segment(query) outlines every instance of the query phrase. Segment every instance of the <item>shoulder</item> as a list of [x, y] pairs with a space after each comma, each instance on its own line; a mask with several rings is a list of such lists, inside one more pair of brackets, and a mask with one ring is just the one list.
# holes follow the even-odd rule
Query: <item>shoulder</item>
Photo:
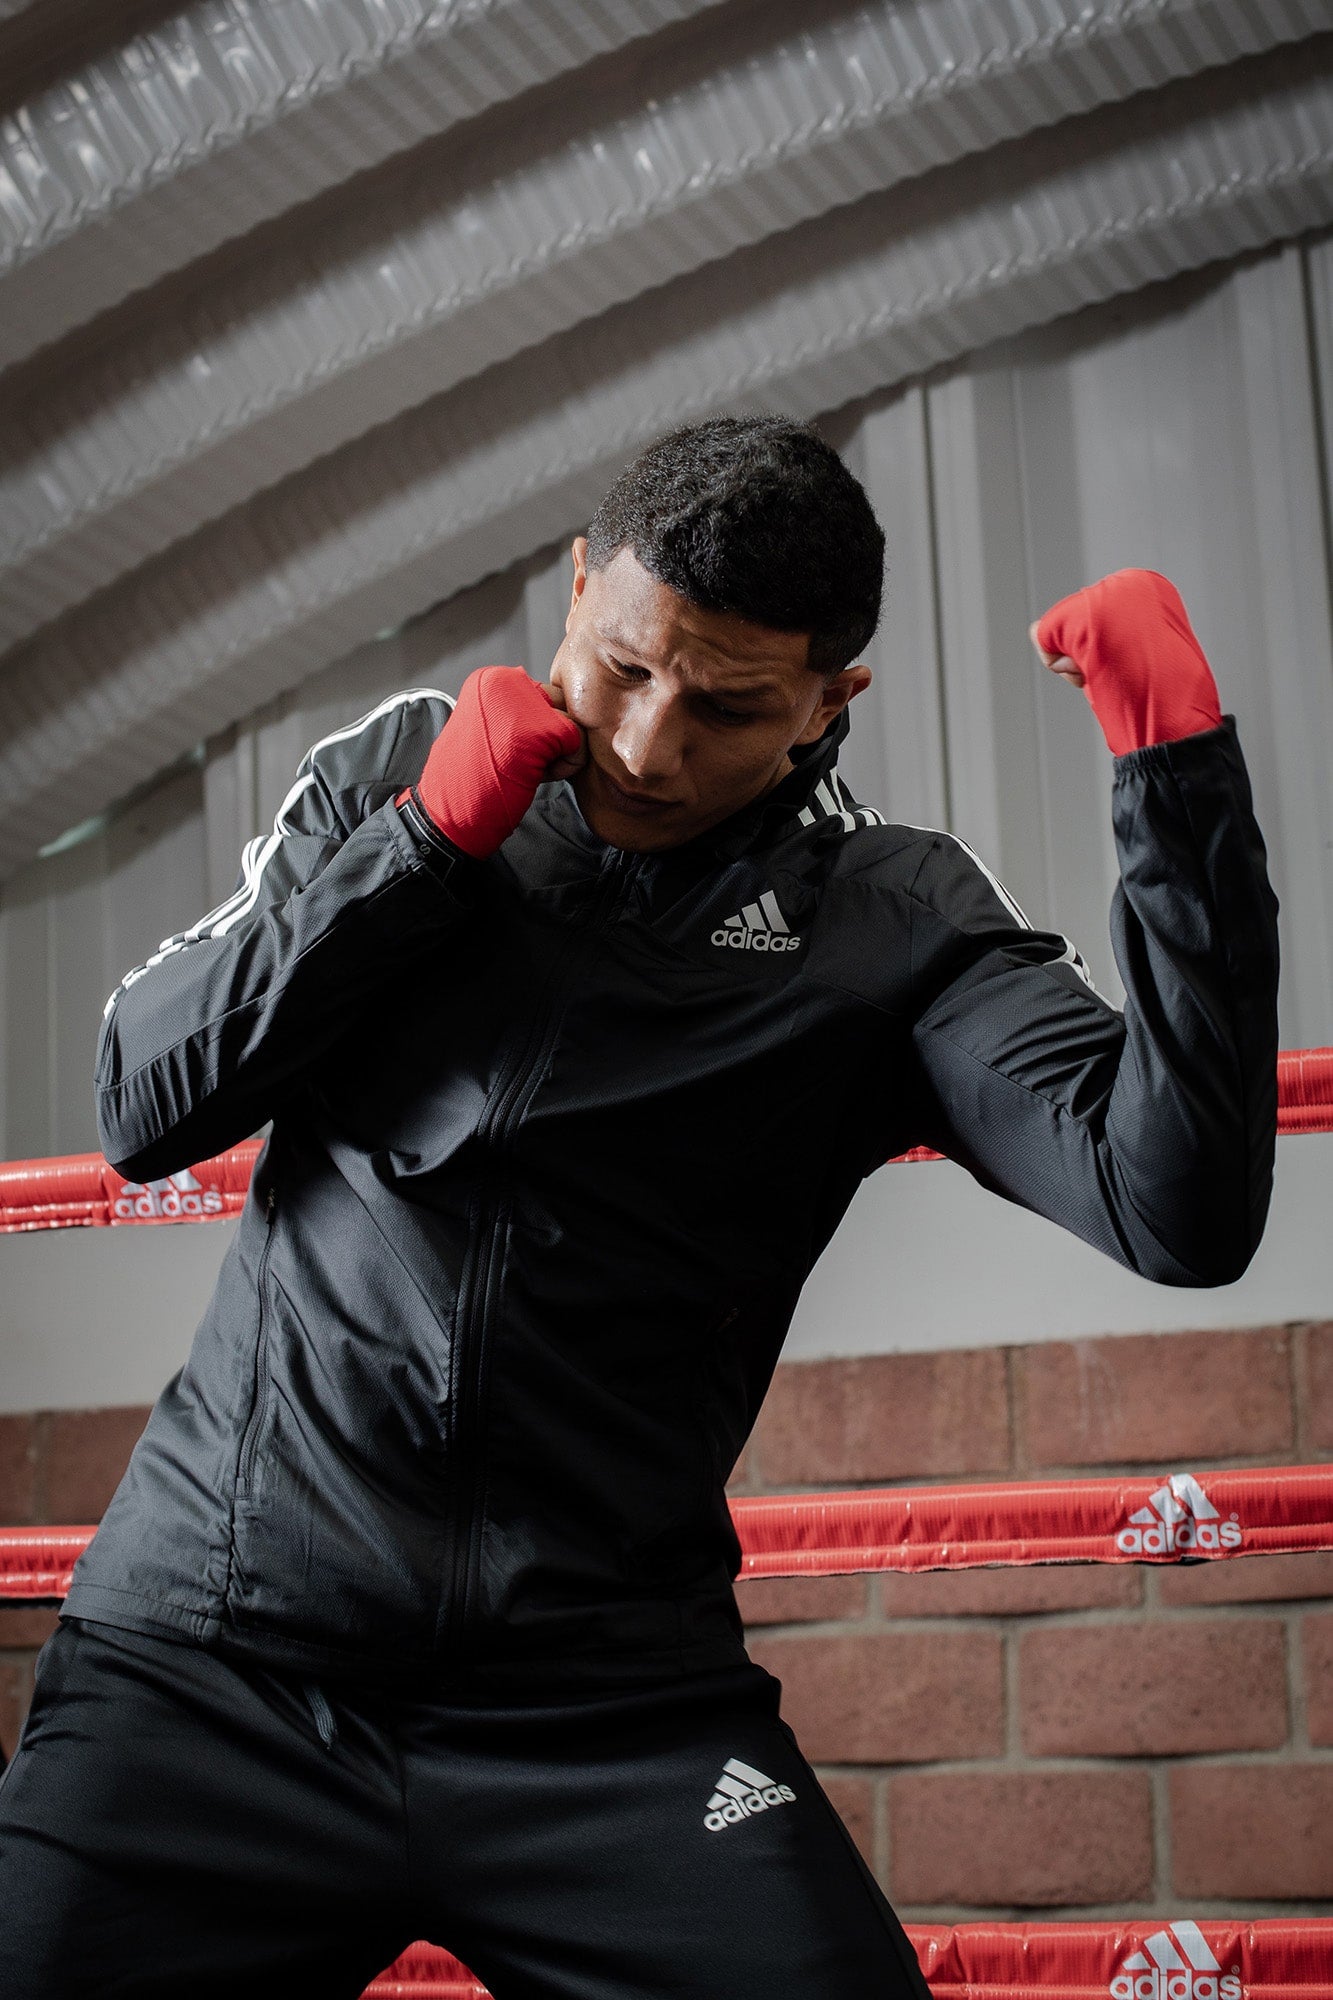
[[876, 813], [872, 819], [857, 818], [831, 856], [830, 877], [917, 908], [921, 906], [948, 920], [968, 924], [983, 915], [1030, 929], [1029, 920], [985, 860], [962, 838], [946, 830], [891, 821]]
[[327, 824], [327, 830], [346, 832], [419, 776], [433, 741], [452, 713], [455, 698], [436, 688], [411, 688], [392, 693], [360, 717], [326, 734], [308, 748], [274, 824], [278, 833], [296, 832]]

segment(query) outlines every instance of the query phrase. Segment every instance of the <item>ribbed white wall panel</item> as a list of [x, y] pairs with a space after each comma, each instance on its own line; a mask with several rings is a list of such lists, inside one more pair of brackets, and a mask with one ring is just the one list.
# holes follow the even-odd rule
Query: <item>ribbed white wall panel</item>
[[647, 435], [720, 403], [748, 401], [809, 414], [1077, 307], [1333, 219], [1333, 93], [1307, 60], [1265, 58], [1264, 88], [1240, 96], [1230, 76], [1106, 109], [1052, 132], [784, 233], [545, 342], [533, 359], [501, 366], [359, 439], [182, 544], [11, 654], [0, 692], [0, 857], [9, 867], [68, 822], [71, 795], [95, 810], [268, 692], [293, 685], [321, 661], [544, 541], [553, 518], [579, 519], [614, 468]]
[[[376, 227], [357, 209], [299, 244], [285, 237], [226, 288], [165, 323], [134, 321], [92, 362], [0, 422], [0, 647], [15, 643], [65, 608], [277, 480], [428, 397], [654, 285], [856, 198], [1109, 100], [1309, 31], [1308, 9], [1245, 9], [1211, 0], [1171, 0], [1172, 42], [1161, 38], [1162, 7], [1120, 0], [1090, 20], [1078, 0], [1049, 0], [1039, 29], [1028, 8], [960, 0], [922, 0], [914, 7], [831, 19], [772, 43], [738, 50], [713, 18], [707, 43], [691, 49], [687, 83], [663, 78], [647, 108], [638, 74], [604, 92], [592, 122], [580, 98], [562, 98], [471, 154], [465, 188], [407, 159], [401, 182], [376, 182]], [[745, 22], [747, 43], [773, 35], [791, 6]]]

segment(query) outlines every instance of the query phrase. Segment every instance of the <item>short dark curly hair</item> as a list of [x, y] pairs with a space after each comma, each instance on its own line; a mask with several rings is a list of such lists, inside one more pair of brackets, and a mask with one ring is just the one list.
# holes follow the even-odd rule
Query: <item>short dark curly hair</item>
[[660, 581], [704, 610], [732, 613], [775, 630], [810, 634], [807, 665], [827, 679], [842, 670], [866, 647], [878, 624], [884, 571], [884, 537], [863, 488], [839, 457], [809, 426], [777, 416], [717, 416], [674, 430], [646, 447], [611, 485], [588, 528], [586, 567], [601, 570], [625, 547]]

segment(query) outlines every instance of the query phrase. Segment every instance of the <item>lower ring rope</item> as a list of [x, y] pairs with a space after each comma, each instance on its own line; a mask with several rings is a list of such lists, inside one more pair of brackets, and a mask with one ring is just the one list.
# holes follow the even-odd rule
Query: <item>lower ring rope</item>
[[[786, 1576], [879, 1570], [1031, 1565], [1053, 1561], [1168, 1563], [1229, 1560], [1248, 1554], [1333, 1548], [1333, 1465], [1168, 1476], [1011, 1483], [733, 1499], [731, 1505], [743, 1551], [742, 1576]], [[935, 2000], [1292, 2000], [1328, 2000], [1333, 1990], [1333, 1920], [1318, 1919], [1160, 1921], [1147, 1919], [1104, 1923], [975, 1923], [905, 1926]], [[91, 1527], [0, 1528], [0, 1600], [59, 1599], [68, 1586], [74, 1563], [95, 1532]], [[364, 2000], [488, 2000], [487, 1991], [460, 1962], [438, 1947], [415, 1943], [366, 1989]]]

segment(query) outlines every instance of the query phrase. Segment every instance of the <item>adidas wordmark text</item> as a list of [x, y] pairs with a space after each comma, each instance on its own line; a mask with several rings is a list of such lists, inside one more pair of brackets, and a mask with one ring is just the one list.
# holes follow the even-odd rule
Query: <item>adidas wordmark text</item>
[[1210, 1550], [1239, 1548], [1243, 1541], [1243, 1531], [1235, 1516], [1226, 1522], [1192, 1474], [1175, 1474], [1149, 1497], [1149, 1504], [1130, 1515], [1130, 1523], [1116, 1534], [1117, 1549], [1126, 1554], [1164, 1555], [1196, 1548]]
[[728, 1760], [709, 1801], [704, 1822], [709, 1831], [717, 1831], [778, 1805], [794, 1802], [796, 1794], [786, 1784], [778, 1784], [741, 1760], [734, 1757]]
[[775, 952], [793, 951], [800, 947], [801, 939], [791, 934], [772, 890], [766, 890], [756, 902], [745, 906], [739, 913], [728, 917], [723, 925], [711, 933], [711, 943], [717, 947]]
[[1193, 1920], [1178, 1920], [1145, 1939], [1143, 1948], [1126, 1958], [1107, 1989], [1112, 2000], [1242, 2000], [1243, 1986], [1238, 1966], [1225, 1972]]

